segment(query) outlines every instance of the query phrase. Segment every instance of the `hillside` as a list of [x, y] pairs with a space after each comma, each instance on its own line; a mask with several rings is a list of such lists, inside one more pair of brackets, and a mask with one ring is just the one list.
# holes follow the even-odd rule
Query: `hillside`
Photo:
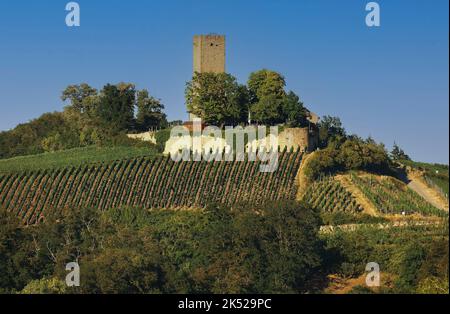
[[[336, 221], [342, 221], [343, 223], [356, 222], [363, 223], [376, 221], [375, 216], [381, 219], [384, 217], [392, 217], [396, 215], [407, 216], [414, 215], [422, 217], [431, 216], [447, 216], [446, 212], [434, 206], [428, 202], [420, 195], [410, 189], [407, 185], [393, 177], [352, 171], [348, 173], [331, 176], [325, 176], [309, 184], [307, 189], [302, 199], [314, 208], [320, 211], [325, 220], [332, 223]], [[368, 220], [368, 216], [374, 217]]]
[[45, 216], [46, 211], [67, 208], [78, 208], [89, 207], [103, 210], [125, 206], [132, 206], [146, 208], [174, 208], [201, 207], [211, 202], [217, 202], [229, 205], [244, 201], [253, 204], [261, 204], [269, 200], [288, 199], [295, 199], [296, 188], [294, 182], [303, 155], [298, 151], [294, 153], [280, 153], [278, 170], [273, 173], [263, 173], [259, 171], [260, 162], [203, 162], [173, 162], [169, 157], [126, 159], [107, 163], [57, 169], [17, 172], [0, 175], [0, 206], [15, 213], [22, 218], [25, 223], [33, 223]]
[[0, 173], [8, 173], [16, 171], [35, 171], [49, 169], [62, 168], [72, 166], [78, 166], [95, 163], [108, 162], [122, 159], [142, 157], [151, 157], [160, 155], [154, 146], [143, 147], [129, 146], [120, 146], [104, 147], [91, 146], [45, 153], [32, 155], [22, 156], [6, 159], [0, 159]]

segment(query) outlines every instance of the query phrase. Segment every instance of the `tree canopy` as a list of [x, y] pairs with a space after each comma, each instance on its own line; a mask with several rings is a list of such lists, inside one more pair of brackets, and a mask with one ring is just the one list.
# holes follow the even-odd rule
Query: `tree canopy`
[[298, 127], [302, 127], [307, 125], [307, 112], [299, 98], [293, 91], [286, 93], [285, 88], [286, 83], [284, 77], [280, 74], [274, 71], [265, 69], [251, 73], [247, 83], [250, 95], [250, 102], [252, 117], [256, 122], [273, 125], [274, 124], [285, 123], [289, 126]]
[[297, 95], [293, 92], [285, 93], [285, 79], [280, 73], [264, 69], [259, 71], [251, 73], [246, 86], [237, 83], [236, 78], [226, 73], [195, 73], [193, 79], [186, 84], [185, 94], [188, 111], [201, 118], [205, 123], [217, 125], [234, 125], [247, 122], [249, 113], [252, 121], [272, 125], [284, 123], [292, 127], [303, 127], [307, 125], [307, 111]]
[[319, 147], [324, 148], [331, 142], [337, 140], [345, 140], [346, 132], [339, 117], [325, 116], [324, 115], [318, 125], [319, 129]]
[[393, 148], [391, 152], [390, 153], [391, 157], [395, 160], [411, 160], [409, 156], [405, 153], [403, 149], [402, 149], [394, 142]]
[[186, 100], [186, 104], [189, 112], [194, 114], [202, 119], [205, 123], [222, 126], [226, 124], [231, 125], [237, 124], [245, 121], [247, 112], [247, 91], [245, 87], [238, 84], [236, 78], [227, 73], [195, 73], [193, 77], [192, 81], [187, 82], [185, 92]]
[[6, 158], [23, 155], [27, 155], [93, 145], [103, 145], [113, 143], [128, 143], [132, 145], [132, 141], [126, 138], [125, 133], [134, 132], [143, 132], [153, 128], [161, 128], [167, 125], [166, 117], [163, 112], [164, 106], [159, 100], [151, 96], [147, 90], [136, 90], [134, 85], [130, 83], [108, 84], [99, 91], [85, 83], [77, 85], [70, 85], [61, 93], [61, 100], [67, 103], [62, 112], [47, 113], [27, 123], [21, 124], [9, 131], [0, 132], [0, 158]]

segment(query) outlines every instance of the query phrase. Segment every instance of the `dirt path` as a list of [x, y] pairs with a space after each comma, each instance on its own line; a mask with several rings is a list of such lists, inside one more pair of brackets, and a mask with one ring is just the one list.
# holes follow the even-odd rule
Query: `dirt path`
[[412, 172], [408, 174], [408, 181], [407, 186], [418, 194], [428, 202], [437, 208], [442, 210], [449, 211], [449, 207], [448, 202], [441, 197], [438, 192], [428, 186], [421, 178], [420, 174]]
[[[329, 285], [325, 290], [325, 293], [336, 294], [346, 294], [351, 293], [352, 289], [358, 286], [366, 287], [366, 278], [367, 274], [363, 274], [356, 278], [343, 278], [336, 274], [328, 275]], [[393, 288], [394, 275], [389, 273], [381, 272], [380, 275], [381, 287]], [[375, 287], [369, 288], [374, 292], [380, 291], [379, 288]]]
[[312, 152], [305, 155], [302, 161], [297, 174], [296, 177], [296, 181], [298, 188], [296, 198], [298, 200], [302, 200], [307, 188], [309, 183], [310, 183], [308, 178], [306, 174], [305, 175], [305, 170], [307, 167], [307, 165], [311, 159], [312, 159], [316, 152]]

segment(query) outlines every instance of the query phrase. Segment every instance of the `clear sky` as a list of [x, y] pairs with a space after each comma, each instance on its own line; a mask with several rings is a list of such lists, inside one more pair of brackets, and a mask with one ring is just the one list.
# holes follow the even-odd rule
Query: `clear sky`
[[263, 68], [279, 71], [285, 76], [288, 87], [298, 94], [308, 108], [320, 115], [338, 115], [348, 131], [384, 142], [389, 149], [395, 140], [414, 160], [448, 163], [449, 159], [449, 31], [448, 0], [393, 0], [377, 1], [381, 8], [381, 28], [368, 28], [365, 23], [367, 0], [171, 0], [78, 0], [81, 10], [81, 27], [68, 28], [65, 23], [67, 0], [0, 0], [0, 130], [6, 130], [49, 111], [61, 110], [63, 105], [59, 97], [66, 85], [86, 82], [99, 89], [106, 83], [133, 82], [139, 89], [147, 87], [152, 95], [162, 99], [170, 120], [187, 119], [184, 101], [184, 87], [192, 72], [192, 38], [194, 34], [213, 33], [226, 34], [227, 70], [245, 84], [250, 72]]

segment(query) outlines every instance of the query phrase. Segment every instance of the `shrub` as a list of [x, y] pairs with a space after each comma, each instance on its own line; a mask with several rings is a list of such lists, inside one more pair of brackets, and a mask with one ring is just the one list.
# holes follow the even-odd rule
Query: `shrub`
[[163, 152], [165, 148], [165, 143], [169, 140], [170, 136], [170, 129], [165, 129], [158, 131], [155, 135], [157, 148], [159, 152]]

